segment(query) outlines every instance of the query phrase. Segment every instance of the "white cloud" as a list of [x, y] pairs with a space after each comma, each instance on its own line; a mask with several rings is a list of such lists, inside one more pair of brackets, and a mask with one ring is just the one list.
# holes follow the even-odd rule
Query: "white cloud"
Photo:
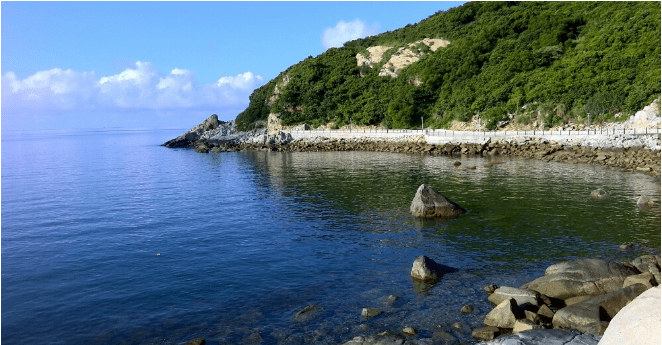
[[134, 66], [114, 75], [106, 76], [97, 79], [94, 72], [79, 72], [55, 68], [47, 71], [41, 71], [21, 80], [11, 71], [2, 76], [2, 111], [9, 110], [13, 113], [34, 110], [88, 110], [92, 109], [105, 110], [164, 110], [193, 109], [219, 113], [226, 111], [240, 111], [247, 106], [250, 93], [263, 84], [263, 77], [247, 72], [234, 76], [221, 77], [217, 82], [198, 86], [194, 72], [186, 69], [175, 68], [165, 75], [160, 75], [151, 63], [137, 61]]
[[95, 79], [94, 72], [79, 72], [57, 68], [38, 72], [22, 80], [18, 80], [14, 72], [8, 72], [2, 78], [2, 104], [5, 109], [5, 104], [14, 105], [24, 105], [31, 108], [41, 109], [53, 107], [60, 109], [72, 109], [79, 107], [85, 108], [85, 104], [93, 98]]
[[333, 47], [341, 47], [346, 42], [356, 39], [376, 34], [378, 31], [378, 25], [376, 24], [370, 27], [358, 18], [350, 22], [339, 21], [334, 28], [328, 28], [324, 30], [322, 37], [322, 44], [325, 49]]

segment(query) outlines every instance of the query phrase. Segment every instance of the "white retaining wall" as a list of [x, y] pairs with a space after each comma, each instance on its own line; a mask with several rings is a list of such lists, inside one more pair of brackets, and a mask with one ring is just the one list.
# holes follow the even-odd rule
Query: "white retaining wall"
[[652, 129], [604, 129], [577, 131], [539, 130], [523, 131], [461, 131], [439, 130], [345, 130], [289, 130], [294, 140], [319, 137], [346, 139], [369, 138], [392, 140], [403, 139], [410, 137], [423, 136], [427, 143], [438, 144], [457, 142], [479, 143], [488, 138], [500, 139], [531, 138], [539, 138], [554, 141], [565, 141], [574, 139], [589, 140], [605, 140], [618, 136], [639, 136], [661, 134], [661, 129], [656, 128]]

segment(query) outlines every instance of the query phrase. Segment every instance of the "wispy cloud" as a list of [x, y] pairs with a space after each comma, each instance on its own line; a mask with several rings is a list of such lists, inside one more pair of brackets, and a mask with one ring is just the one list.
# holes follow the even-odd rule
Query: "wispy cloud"
[[350, 22], [339, 21], [335, 27], [325, 29], [322, 36], [322, 44], [325, 49], [342, 46], [345, 42], [372, 35], [378, 33], [378, 24], [374, 24], [372, 28], [358, 18]]
[[245, 108], [248, 104], [249, 96], [253, 90], [263, 84], [263, 77], [247, 72], [234, 76], [225, 76], [210, 84], [198, 85], [193, 71], [179, 68], [172, 69], [168, 74], [162, 75], [148, 62], [137, 61], [134, 66], [114, 75], [97, 77], [94, 72], [80, 72], [56, 68], [46, 71], [40, 71], [24, 79], [18, 79], [15, 73], [7, 72], [2, 78], [2, 111], [9, 110], [13, 113], [34, 110], [46, 111], [71, 110], [149, 110], [164, 110], [207, 109], [211, 112], [219, 113], [229, 109], [234, 111]]

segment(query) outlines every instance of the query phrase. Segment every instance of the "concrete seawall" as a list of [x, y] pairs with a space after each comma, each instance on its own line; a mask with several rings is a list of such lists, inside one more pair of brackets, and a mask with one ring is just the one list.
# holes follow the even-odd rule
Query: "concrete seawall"
[[628, 140], [641, 139], [648, 143], [647, 147], [652, 150], [660, 150], [659, 142], [662, 130], [658, 128], [652, 129], [605, 129], [574, 131], [551, 130], [507, 131], [461, 131], [439, 130], [383, 130], [292, 130], [288, 131], [294, 140], [304, 140], [314, 138], [352, 139], [397, 140], [404, 140], [422, 136], [427, 143], [432, 144], [461, 143], [482, 143], [488, 138], [495, 140], [506, 140], [539, 139], [564, 143], [577, 143], [586, 146], [609, 147], [622, 147], [620, 144]]

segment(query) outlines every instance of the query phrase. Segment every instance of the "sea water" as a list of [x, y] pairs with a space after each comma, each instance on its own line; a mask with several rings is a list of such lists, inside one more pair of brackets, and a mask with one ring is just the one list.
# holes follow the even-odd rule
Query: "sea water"
[[[417, 329], [419, 337], [431, 337], [442, 331], [466, 343], [491, 308], [482, 289], [487, 284], [518, 286], [543, 274], [547, 266], [562, 260], [586, 257], [625, 261], [637, 255], [660, 252], [660, 207], [644, 209], [635, 206], [639, 195], [648, 195], [660, 202], [660, 178], [610, 168], [503, 158], [489, 169], [483, 157], [452, 157], [366, 152], [242, 152], [201, 154], [189, 149], [169, 149], [159, 145], [184, 131], [106, 129], [102, 130], [2, 132], [1, 250], [2, 267], [2, 342], [8, 344], [177, 344], [201, 336], [208, 344], [227, 343], [276, 344], [343, 343], [358, 335], [372, 335], [385, 331], [398, 335], [406, 325]], [[407, 212], [418, 185], [428, 184], [469, 211], [464, 216], [450, 220], [416, 220]], [[427, 255], [438, 262], [458, 269], [434, 285], [416, 285], [408, 274], [417, 255]], [[611, 196], [608, 200], [592, 200], [589, 192], [602, 186]], [[381, 310], [382, 314], [368, 320], [360, 316], [364, 306]], [[468, 303], [477, 309], [466, 316], [458, 310]], [[625, 252], [618, 248], [624, 241], [638, 244]], [[311, 311], [296, 317], [308, 305], [316, 306]], [[396, 302], [387, 302], [389, 294], [397, 297]], [[457, 321], [461, 330], [449, 326]]]

